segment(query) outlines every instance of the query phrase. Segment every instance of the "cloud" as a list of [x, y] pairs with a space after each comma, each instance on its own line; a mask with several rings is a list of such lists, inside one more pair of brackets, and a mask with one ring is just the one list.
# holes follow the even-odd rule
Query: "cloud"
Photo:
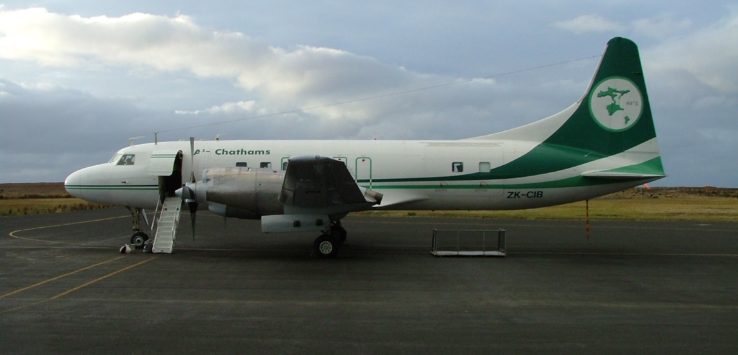
[[[62, 180], [71, 170], [104, 161], [117, 149], [127, 144], [127, 138], [160, 132], [159, 140], [188, 137], [209, 138], [220, 135], [227, 139], [450, 139], [468, 137], [515, 127], [548, 115], [580, 98], [594, 71], [595, 61], [494, 78], [467, 78], [419, 72], [346, 50], [298, 44], [278, 47], [240, 32], [209, 29], [185, 15], [166, 16], [138, 13], [115, 17], [64, 15], [41, 9], [9, 10], [0, 7], [0, 58], [5, 69], [13, 66], [41, 74], [31, 80], [19, 74], [12, 80], [0, 80], [0, 143], [0, 163], [8, 173], [0, 177], [9, 181]], [[727, 44], [738, 43], [736, 16], [731, 14], [715, 24], [702, 25], [668, 15], [619, 22], [596, 15], [584, 15], [554, 24], [557, 28], [576, 33], [627, 31], [652, 38], [647, 45], [641, 45], [654, 114], [669, 175], [682, 184], [734, 185], [735, 174], [724, 173], [715, 161], [730, 161], [736, 148], [733, 107], [738, 100], [737, 48]], [[77, 77], [101, 77], [83, 90], [57, 77]], [[132, 88], [104, 91], [94, 85], [103, 82], [111, 87], [127, 85]], [[599, 52], [600, 46], [586, 44], [588, 53]], [[166, 102], [160, 105], [146, 105], [141, 102]]]
[[140, 110], [130, 103], [119, 100], [98, 98], [75, 90], [46, 87], [42, 89], [23, 86], [15, 83], [0, 79], [0, 83], [7, 94], [0, 97], [0, 116], [3, 120], [3, 128], [0, 132], [0, 140], [6, 152], [25, 153], [61, 152], [82, 153], [109, 145], [111, 141], [119, 140], [122, 144], [129, 137], [141, 134], [140, 127], [146, 127], [147, 123], [143, 117], [150, 113]]
[[[478, 106], [470, 121], [480, 121], [495, 112], [493, 96], [498, 85], [495, 80], [487, 79], [460, 80], [450, 77], [413, 72], [402, 67], [383, 63], [374, 58], [336, 49], [303, 45], [287, 48], [274, 47], [239, 32], [215, 31], [201, 27], [189, 17], [182, 15], [171, 17], [137, 13], [116, 17], [86, 17], [57, 14], [41, 8], [0, 11], [0, 58], [18, 61], [29, 61], [53, 68], [82, 70], [90, 66], [142, 66], [164, 72], [186, 71], [204, 78], [224, 78], [232, 81], [251, 99], [225, 102], [204, 108], [177, 108], [172, 110], [180, 116], [199, 116], [195, 124], [218, 120], [217, 116], [227, 115], [229, 119], [287, 112], [326, 127], [347, 127], [337, 135], [350, 136], [365, 131], [357, 127], [388, 121], [425, 117], [429, 120], [446, 119], [457, 114], [452, 102]], [[439, 136], [439, 131], [411, 130], [384, 133], [384, 137], [410, 137], [415, 132]], [[428, 87], [438, 87], [439, 82], [443, 88], [411, 97], [397, 93], [421, 91]], [[279, 115], [276, 120], [291, 120], [290, 115]], [[456, 135], [464, 134], [455, 128]]]
[[[735, 66], [738, 61], [738, 46], [731, 45], [738, 42], [738, 12], [732, 12], [726, 17], [714, 24], [697, 30], [687, 35], [664, 42], [648, 50], [648, 69], [652, 70], [659, 75], [685, 78], [689, 77], [715, 90], [720, 93], [733, 95], [738, 94], [738, 71]], [[681, 82], [687, 83], [686, 79]]]
[[676, 181], [681, 185], [702, 185], [735, 186], [736, 176], [729, 162], [734, 161], [735, 151], [738, 151], [738, 140], [733, 139], [738, 133], [735, 123], [735, 109], [738, 99], [738, 74], [735, 69], [738, 62], [738, 49], [726, 43], [738, 43], [738, 13], [732, 12], [721, 19], [711, 24], [677, 36], [669, 36], [655, 45], [642, 50], [643, 62], [664, 160], [669, 176], [664, 182]]
[[220, 105], [215, 105], [203, 110], [175, 110], [175, 114], [182, 115], [194, 115], [209, 114], [213, 115], [222, 114], [231, 114], [244, 112], [248, 113], [253, 111], [255, 105], [255, 101], [251, 100], [247, 101], [227, 102]]
[[90, 65], [108, 65], [147, 66], [162, 71], [188, 71], [202, 77], [228, 78], [247, 91], [260, 91], [261, 99], [284, 107], [315, 103], [328, 97], [335, 98], [361, 96], [384, 88], [416, 84], [424, 78], [399, 67], [382, 64], [374, 59], [335, 49], [307, 46], [299, 46], [293, 49], [276, 48], [237, 32], [223, 32], [208, 30], [197, 25], [191, 18], [181, 15], [170, 17], [139, 13], [116, 17], [99, 16], [93, 17], [70, 16], [52, 13], [42, 8], [0, 11], [0, 58], [33, 61], [44, 66], [78, 68]]
[[555, 27], [576, 33], [576, 34], [609, 32], [622, 30], [624, 26], [614, 21], [612, 21], [598, 15], [592, 14], [584, 14], [569, 20], [559, 21], [554, 23]]
[[666, 14], [654, 17], [635, 20], [632, 24], [632, 30], [637, 34], [641, 36], [646, 36], [654, 38], [666, 38], [689, 30], [693, 25], [691, 20], [687, 19], [676, 19], [671, 15]]

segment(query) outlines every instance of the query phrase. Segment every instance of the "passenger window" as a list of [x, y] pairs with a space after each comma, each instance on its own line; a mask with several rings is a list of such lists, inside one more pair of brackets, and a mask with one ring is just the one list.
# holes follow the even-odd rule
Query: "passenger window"
[[236, 167], [247, 167], [247, 162], [237, 162], [236, 165]]
[[453, 173], [454, 172], [460, 173], [464, 171], [463, 164], [463, 162], [454, 162], [453, 161], [451, 169]]
[[122, 155], [117, 164], [118, 165], [134, 165], [135, 161], [135, 155], [133, 154], [126, 154]]
[[260, 164], [260, 168], [271, 168], [271, 162], [261, 162]]
[[282, 166], [281, 169], [282, 171], [286, 171], [288, 164], [288, 160], [287, 162], [286, 160], [282, 162]]

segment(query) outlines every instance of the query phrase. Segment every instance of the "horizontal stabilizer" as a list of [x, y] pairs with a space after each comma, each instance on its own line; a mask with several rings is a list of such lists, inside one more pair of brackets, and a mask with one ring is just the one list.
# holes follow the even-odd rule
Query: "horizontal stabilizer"
[[586, 172], [581, 175], [584, 177], [601, 179], [612, 180], [636, 180], [653, 179], [665, 177], [663, 174], [653, 174], [633, 173], [623, 172], [601, 171], [594, 171], [592, 172]]
[[638, 164], [629, 165], [614, 169], [604, 170], [590, 171], [582, 173], [581, 176], [585, 177], [601, 179], [626, 181], [639, 180], [653, 180], [665, 177], [663, 166], [660, 157], [655, 158]]

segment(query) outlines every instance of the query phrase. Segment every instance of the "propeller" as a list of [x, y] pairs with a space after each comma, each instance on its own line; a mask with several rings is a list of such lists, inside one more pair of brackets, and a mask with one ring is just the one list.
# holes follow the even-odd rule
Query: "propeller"
[[190, 136], [190, 155], [191, 161], [190, 166], [191, 170], [190, 179], [190, 184], [184, 184], [182, 190], [183, 190], [182, 197], [190, 212], [191, 227], [192, 231], [192, 237], [194, 241], [195, 239], [196, 213], [198, 206], [197, 198], [193, 189], [196, 183], [195, 173], [194, 158], [194, 144], [195, 138]]

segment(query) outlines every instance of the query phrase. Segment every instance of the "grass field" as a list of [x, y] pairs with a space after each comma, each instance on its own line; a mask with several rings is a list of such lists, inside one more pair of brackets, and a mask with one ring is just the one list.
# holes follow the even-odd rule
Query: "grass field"
[[[738, 222], [738, 198], [689, 196], [684, 197], [649, 199], [615, 198], [600, 198], [589, 201], [589, 216], [591, 220], [678, 220]], [[586, 205], [583, 201], [563, 205], [533, 209], [505, 211], [378, 211], [362, 212], [362, 214], [372, 216], [424, 216], [467, 217], [513, 219], [585, 219]]]
[[95, 204], [76, 198], [25, 198], [23, 199], [0, 199], [0, 216], [15, 215], [24, 215], [50, 213], [60, 213], [81, 210], [87, 210], [105, 208], [105, 206]]
[[[725, 221], [738, 222], [738, 189], [726, 189], [707, 187], [689, 187], [687, 188], [654, 188], [649, 190], [632, 189], [598, 198], [589, 201], [589, 215], [592, 220], [612, 219], [635, 220], [682, 220], [705, 221]], [[47, 213], [60, 213], [77, 210], [105, 208], [106, 206], [91, 203], [72, 197], [66, 193], [62, 183], [34, 183], [32, 184], [0, 184], [0, 215], [21, 215]], [[357, 214], [361, 216], [440, 216], [521, 219], [583, 219], [585, 215], [585, 202], [581, 201], [564, 205], [534, 209], [506, 211], [370, 211]]]
[[15, 215], [26, 215], [48, 213], [60, 213], [79, 210], [86, 210], [104, 208], [107, 206], [92, 203], [70, 196], [65, 190], [62, 183], [22, 183], [20, 184], [0, 184], [0, 216]]

